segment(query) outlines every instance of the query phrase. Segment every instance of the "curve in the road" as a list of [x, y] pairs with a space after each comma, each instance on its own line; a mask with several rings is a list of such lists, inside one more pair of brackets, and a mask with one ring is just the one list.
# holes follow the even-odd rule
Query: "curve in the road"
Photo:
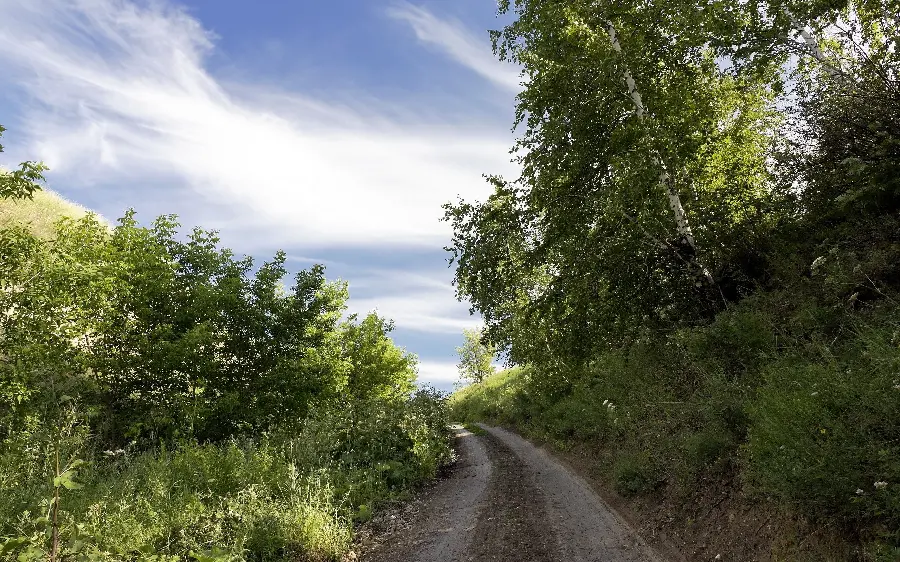
[[459, 459], [453, 473], [427, 494], [413, 520], [400, 531], [382, 538], [381, 543], [364, 555], [363, 560], [371, 562], [642, 562], [662, 561], [593, 490], [586, 482], [549, 454], [514, 433], [499, 428], [482, 425], [487, 434], [480, 437], [461, 429], [456, 436]]
[[486, 488], [491, 477], [492, 469], [483, 441], [464, 429], [455, 431], [456, 450], [458, 457], [451, 475], [426, 494], [412, 512], [412, 519], [398, 530], [380, 538], [379, 543], [361, 557], [363, 561], [378, 562], [435, 562], [468, 560], [467, 551], [471, 536], [476, 527]]

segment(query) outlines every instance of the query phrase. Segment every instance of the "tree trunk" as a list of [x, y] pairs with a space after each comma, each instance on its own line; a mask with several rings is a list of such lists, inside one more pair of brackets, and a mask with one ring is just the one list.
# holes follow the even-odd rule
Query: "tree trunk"
[[800, 34], [810, 56], [820, 63], [831, 78], [836, 78], [842, 75], [841, 71], [832, 64], [827, 58], [819, 46], [818, 40], [808, 31], [806, 26], [801, 24], [791, 12], [785, 7], [783, 12], [789, 17], [795, 28]]
[[[707, 269], [696, 260], [696, 243], [682, 203], [671, 177], [658, 153], [654, 153], [652, 157], [653, 163], [660, 168], [659, 185], [667, 195], [669, 206], [673, 213], [675, 218], [677, 232], [681, 240], [690, 247], [692, 254], [685, 259], [689, 264], [697, 268], [698, 276], [713, 284], [713, 278]], [[644, 122], [646, 110], [634, 79], [627, 66], [623, 74], [628, 89], [628, 93], [634, 103], [638, 119]], [[612, 22], [608, 21], [608, 30], [610, 41], [614, 50], [618, 53], [622, 52], [615, 27]]]

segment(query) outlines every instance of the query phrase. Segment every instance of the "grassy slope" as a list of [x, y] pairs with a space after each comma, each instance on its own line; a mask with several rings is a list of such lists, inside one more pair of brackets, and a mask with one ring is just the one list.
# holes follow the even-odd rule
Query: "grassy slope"
[[0, 199], [0, 228], [4, 228], [18, 224], [27, 226], [34, 234], [45, 239], [52, 238], [54, 222], [63, 217], [80, 218], [89, 212], [87, 209], [67, 200], [55, 192], [48, 190], [42, 190], [35, 193], [32, 200], [6, 200]]
[[[536, 367], [506, 371], [457, 392], [452, 399], [454, 419], [508, 424], [565, 452], [608, 489], [616, 491], [646, 526], [675, 540], [688, 559], [775, 560], [900, 560], [900, 285], [900, 240], [896, 239], [900, 217], [892, 217], [878, 230], [838, 244], [822, 244], [814, 254], [800, 255], [789, 284], [758, 293], [720, 314], [712, 325], [684, 330], [662, 337], [649, 334], [620, 349], [612, 349], [583, 368], [563, 373], [543, 373]], [[810, 274], [809, 265], [818, 256], [824, 256], [824, 265]]]

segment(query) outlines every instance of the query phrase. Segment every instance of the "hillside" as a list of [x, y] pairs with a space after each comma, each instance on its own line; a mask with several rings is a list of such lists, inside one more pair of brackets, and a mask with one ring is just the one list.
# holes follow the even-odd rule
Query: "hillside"
[[484, 318], [481, 345], [501, 350], [512, 368], [458, 392], [451, 401], [456, 419], [504, 425], [555, 446], [632, 510], [652, 535], [668, 535], [690, 560], [900, 561], [900, 114], [900, 28], [885, 2], [780, 2], [773, 18], [759, 18], [758, 3], [723, 2], [701, 8], [672, 0], [624, 4], [614, 13], [608, 4], [537, 1], [500, 3], [515, 20], [494, 36], [498, 55], [523, 65], [526, 80], [517, 100], [521, 178], [489, 177], [495, 191], [483, 201], [459, 201], [445, 207], [455, 235], [449, 249], [459, 296]]
[[0, 199], [0, 228], [7, 228], [15, 224], [28, 225], [30, 232], [43, 239], [49, 239], [53, 234], [53, 225], [60, 217], [81, 218], [89, 211], [81, 206], [66, 199], [54, 191], [45, 189], [35, 192], [32, 199]]

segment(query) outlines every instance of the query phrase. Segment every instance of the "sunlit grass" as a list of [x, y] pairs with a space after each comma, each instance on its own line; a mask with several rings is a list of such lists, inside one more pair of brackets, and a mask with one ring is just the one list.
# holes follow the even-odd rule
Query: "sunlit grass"
[[38, 237], [49, 240], [53, 235], [53, 224], [62, 217], [77, 219], [82, 217], [90, 211], [83, 207], [66, 199], [53, 191], [47, 190], [36, 191], [31, 200], [16, 200], [4, 199], [0, 200], [0, 228], [6, 228], [17, 224], [25, 226]]

